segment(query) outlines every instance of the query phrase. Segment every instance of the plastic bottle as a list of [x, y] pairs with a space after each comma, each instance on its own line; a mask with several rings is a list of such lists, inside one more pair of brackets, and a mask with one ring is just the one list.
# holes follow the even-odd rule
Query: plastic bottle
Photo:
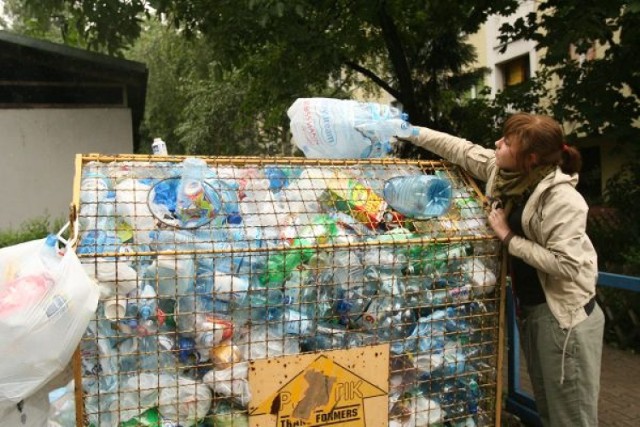
[[[159, 392], [158, 377], [153, 373], [126, 374], [119, 391], [119, 416], [121, 420], [129, 420], [140, 417], [144, 417], [144, 412], [154, 407], [158, 397]], [[131, 424], [125, 423], [126, 426]]]
[[285, 280], [289, 277], [292, 271], [302, 263], [307, 261], [312, 257], [316, 250], [313, 246], [317, 244], [327, 242], [337, 234], [338, 230], [334, 219], [327, 215], [318, 215], [312, 219], [312, 223], [302, 229], [297, 238], [291, 243], [291, 248], [274, 254], [270, 256], [267, 262], [266, 270], [260, 277], [260, 283], [269, 287], [276, 287], [282, 285]]
[[417, 136], [419, 132], [418, 128], [414, 128], [407, 120], [408, 116], [404, 113], [401, 118], [391, 118], [375, 121], [365, 123], [355, 126], [356, 129], [376, 143], [380, 143], [384, 147], [391, 148], [390, 141], [395, 137], [406, 138], [412, 136]]
[[341, 268], [337, 268], [334, 272], [333, 279], [337, 287], [336, 292], [334, 310], [339, 317], [339, 323], [346, 326], [354, 324], [363, 314], [379, 290], [379, 276], [377, 271], [372, 267], [364, 267], [363, 265], [355, 263], [351, 263]]
[[198, 421], [204, 418], [210, 409], [212, 400], [212, 395], [211, 388], [201, 382], [181, 376], [166, 379], [160, 379], [161, 384], [158, 402], [158, 410], [163, 419], [162, 425], [167, 426], [171, 425], [190, 426], [196, 425]]
[[204, 181], [207, 171], [207, 165], [205, 160], [197, 158], [186, 158], [182, 164], [182, 175], [178, 187], [176, 197], [176, 215], [179, 220], [182, 227], [189, 228], [197, 228], [211, 221], [215, 215], [219, 213], [222, 207], [222, 203], [217, 192], [210, 188], [205, 192]]
[[149, 285], [144, 285], [139, 294], [138, 299], [138, 313], [141, 319], [146, 320], [150, 319], [153, 316], [155, 316], [157, 308], [157, 295], [153, 287]]
[[426, 219], [440, 216], [445, 214], [448, 210], [451, 204], [452, 192], [451, 184], [448, 180], [431, 175], [410, 175], [394, 177], [386, 181], [384, 185], [383, 194], [385, 201], [394, 209], [407, 217], [419, 219]]
[[299, 311], [292, 308], [288, 308], [284, 311], [283, 320], [283, 333], [300, 336], [305, 336], [312, 333], [313, 323], [307, 316]]
[[58, 251], [58, 237], [54, 234], [49, 234], [45, 239], [40, 253], [41, 259], [46, 268], [50, 269], [54, 268], [60, 263], [61, 257]]
[[285, 282], [283, 290], [283, 305], [299, 312], [311, 319], [315, 319], [318, 307], [316, 294], [317, 294], [316, 284], [311, 270], [304, 268], [300, 268], [293, 271], [289, 279]]
[[115, 212], [126, 225], [130, 227], [130, 231], [135, 242], [139, 244], [146, 244], [150, 243], [149, 232], [155, 228], [155, 219], [147, 203], [147, 199], [151, 188], [151, 186], [138, 179], [127, 178], [117, 183], [115, 187]]
[[419, 353], [424, 353], [434, 351], [438, 351], [444, 348], [445, 342], [445, 324], [446, 312], [443, 310], [437, 310], [428, 316], [419, 318], [411, 334], [407, 336], [405, 340], [393, 343], [392, 350], [398, 354], [405, 352], [415, 351], [417, 349]]
[[[152, 264], [148, 266], [144, 273], [145, 280], [153, 285], [160, 298], [175, 298], [179, 295], [194, 290], [195, 270], [193, 255], [185, 254], [176, 255], [169, 253], [158, 255]], [[165, 229], [150, 232], [151, 242], [150, 249], [157, 251], [188, 251], [194, 249], [194, 236], [186, 230], [173, 230]]]
[[290, 126], [294, 142], [308, 158], [365, 158], [387, 154], [386, 150], [374, 149], [374, 142], [355, 128], [363, 124], [391, 118], [398, 118], [402, 115], [399, 110], [391, 106], [369, 102], [363, 102], [326, 98], [299, 98], [290, 107], [287, 112], [291, 121]]
[[168, 154], [166, 143], [165, 143], [161, 138], [157, 137], [153, 139], [152, 148], [153, 155], [167, 156]]
[[467, 380], [466, 386], [466, 400], [467, 404], [468, 412], [472, 414], [477, 414], [479, 407], [479, 402], [482, 396], [482, 392], [480, 387], [476, 380], [472, 377]]
[[474, 295], [477, 297], [490, 294], [495, 288], [497, 281], [495, 274], [485, 266], [485, 264], [478, 258], [474, 257], [466, 260], [461, 266], [461, 270], [468, 278], [472, 287]]
[[233, 336], [234, 326], [233, 322], [229, 319], [218, 315], [213, 316], [200, 314], [196, 326], [196, 349], [202, 354], [208, 354], [209, 350], [223, 341], [230, 339]]

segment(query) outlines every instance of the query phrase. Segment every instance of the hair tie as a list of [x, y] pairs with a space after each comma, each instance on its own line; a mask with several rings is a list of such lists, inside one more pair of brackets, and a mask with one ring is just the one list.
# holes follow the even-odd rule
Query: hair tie
[[562, 151], [566, 153], [569, 151], [569, 146], [567, 144], [563, 144], [562, 147]]

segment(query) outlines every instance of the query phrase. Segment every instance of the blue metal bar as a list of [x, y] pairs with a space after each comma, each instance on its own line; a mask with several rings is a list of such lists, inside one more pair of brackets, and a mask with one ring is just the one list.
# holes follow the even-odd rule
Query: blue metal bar
[[507, 327], [508, 351], [508, 391], [506, 401], [506, 410], [518, 416], [524, 422], [532, 426], [542, 426], [536, 407], [534, 398], [529, 394], [520, 388], [520, 348], [519, 335], [516, 320], [516, 315], [514, 299], [512, 292], [512, 288], [509, 286], [506, 293]]
[[640, 292], [640, 277], [628, 276], [613, 273], [599, 272], [598, 281], [598, 285], [603, 286], [618, 288], [636, 292]]
[[[520, 347], [518, 331], [516, 322], [515, 303], [510, 285], [507, 290], [506, 297], [508, 348], [508, 391], [506, 401], [506, 410], [511, 413], [517, 416], [528, 425], [535, 426], [542, 426], [539, 416], [537, 412], [534, 399], [531, 395], [520, 389]], [[598, 281], [597, 285], [616, 288], [636, 292], [640, 292], [640, 277], [635, 277], [603, 272], [599, 272]]]

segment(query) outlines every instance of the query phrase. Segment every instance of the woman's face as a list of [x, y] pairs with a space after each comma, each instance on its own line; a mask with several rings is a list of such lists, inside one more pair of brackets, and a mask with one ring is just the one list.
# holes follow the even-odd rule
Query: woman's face
[[496, 158], [496, 164], [500, 169], [508, 171], [518, 171], [519, 169], [516, 157], [517, 149], [516, 145], [506, 137], [502, 137], [502, 138], [495, 142], [496, 148], [495, 152]]

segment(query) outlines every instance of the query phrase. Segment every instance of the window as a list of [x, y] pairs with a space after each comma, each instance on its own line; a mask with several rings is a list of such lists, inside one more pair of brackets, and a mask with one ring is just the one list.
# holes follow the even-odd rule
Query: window
[[524, 82], [528, 80], [530, 75], [529, 55], [523, 55], [523, 56], [517, 57], [499, 65], [499, 69], [502, 75], [503, 87], [513, 86]]

